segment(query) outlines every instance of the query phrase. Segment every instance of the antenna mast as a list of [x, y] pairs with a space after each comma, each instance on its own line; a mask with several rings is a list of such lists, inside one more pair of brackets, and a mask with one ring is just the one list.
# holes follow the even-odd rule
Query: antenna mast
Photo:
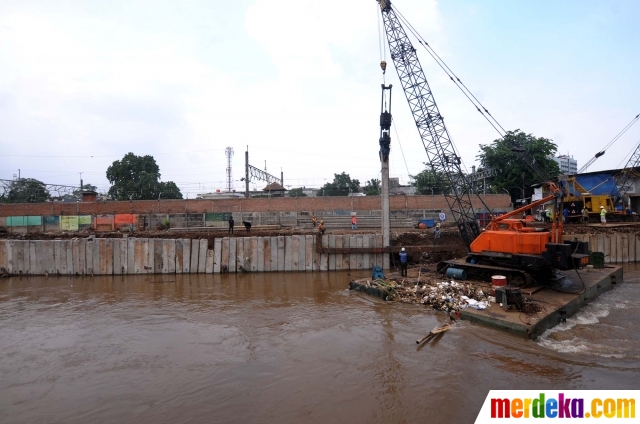
[[225, 149], [225, 153], [227, 157], [227, 166], [226, 170], [227, 178], [227, 191], [232, 193], [233, 189], [232, 168], [232, 157], [234, 154], [233, 148], [232, 147], [228, 147]]

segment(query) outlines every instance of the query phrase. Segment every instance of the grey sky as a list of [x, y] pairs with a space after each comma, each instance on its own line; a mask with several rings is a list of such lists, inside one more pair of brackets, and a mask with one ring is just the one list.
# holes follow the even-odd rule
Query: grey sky
[[[249, 145], [251, 164], [274, 174], [284, 171], [286, 186], [320, 186], [343, 170], [363, 182], [379, 177], [378, 124], [381, 76], [378, 36], [378, 13], [375, 0], [322, 2], [308, 0], [200, 1], [0, 1], [0, 178], [9, 179], [16, 173], [51, 183], [77, 184], [80, 177], [106, 191], [105, 168], [128, 152], [154, 155], [160, 167], [163, 181], [174, 180], [186, 194], [225, 188], [226, 146], [234, 147], [233, 172], [236, 189], [242, 189], [245, 147]], [[582, 165], [611, 139], [640, 111], [637, 77], [640, 37], [635, 18], [640, 15], [640, 3], [633, 1], [599, 2], [593, 1], [541, 2], [396, 0], [395, 4], [506, 129], [516, 129], [555, 140], [561, 153], [571, 153]], [[475, 163], [479, 143], [489, 143], [498, 137], [423, 50], [417, 51], [441, 112], [467, 168]], [[392, 132], [391, 174], [408, 183], [408, 175], [421, 171], [426, 157], [389, 57], [386, 83], [394, 84], [393, 113], [399, 136]], [[590, 170], [618, 167], [640, 138], [640, 123], [617, 142]]]

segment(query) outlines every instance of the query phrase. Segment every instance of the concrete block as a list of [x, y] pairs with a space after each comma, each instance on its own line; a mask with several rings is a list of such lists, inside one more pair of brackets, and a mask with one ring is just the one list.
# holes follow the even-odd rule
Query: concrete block
[[[288, 272], [292, 270], [292, 259], [293, 241], [291, 236], [286, 236], [284, 237], [285, 243], [285, 249], [284, 256], [285, 254], [284, 265], [284, 271]], [[297, 255], [296, 253], [296, 257], [297, 259]], [[297, 254], [297, 249], [296, 252]]]
[[255, 237], [256, 241], [256, 248], [257, 256], [256, 271], [259, 272], [264, 272], [264, 247], [263, 238], [261, 237]]
[[[331, 271], [335, 271], [336, 269], [336, 255], [334, 254], [328, 254], [328, 270]], [[328, 249], [332, 249], [336, 247], [336, 238], [342, 236], [328, 235]]]
[[270, 270], [273, 271], [277, 271], [278, 269], [278, 241], [277, 237], [270, 237], [270, 248], [271, 252], [270, 265]]
[[237, 268], [237, 254], [236, 256], [237, 248], [237, 238], [230, 238], [229, 241], [229, 257], [228, 272], [235, 273]]
[[277, 271], [281, 272], [285, 270], [285, 240], [284, 236], [277, 236]]
[[131, 238], [127, 238], [127, 265], [128, 273], [133, 274], [140, 273], [136, 269], [136, 264], [135, 260], [136, 256], [136, 247], [135, 240], [137, 239]]
[[305, 271], [309, 272], [313, 272], [314, 258], [314, 251], [315, 249], [314, 236], [310, 235], [305, 235]]
[[206, 239], [200, 239], [199, 242], [199, 258], [198, 273], [206, 273], [206, 260], [207, 254], [208, 240]]
[[199, 267], [199, 240], [197, 239], [192, 239], [191, 242], [191, 256], [190, 269], [190, 273], [198, 273]]
[[246, 258], [244, 248], [244, 238], [236, 238], [236, 253], [235, 251], [236, 259], [236, 272], [245, 272], [245, 270], [249, 269], [246, 263], [245, 258]]
[[[328, 255], [325, 253], [321, 253], [320, 256], [319, 270], [322, 271], [327, 271], [328, 269]], [[324, 247], [328, 247], [328, 235], [322, 235], [321, 238], [322, 246]]]
[[298, 248], [298, 271], [305, 271], [306, 255], [306, 239], [304, 235], [297, 235], [299, 247]]
[[230, 271], [229, 267], [230, 247], [230, 241], [229, 237], [225, 237], [222, 239], [221, 254], [221, 270], [225, 270]]
[[272, 253], [271, 248], [271, 237], [262, 237], [261, 240], [262, 240], [263, 248], [263, 271], [266, 272], [270, 272], [271, 270], [271, 257]]
[[205, 273], [209, 274], [213, 273], [214, 265], [214, 250], [212, 249], [208, 249], [207, 248], [206, 253]]
[[183, 267], [182, 272], [186, 274], [190, 273], [191, 271], [191, 239], [182, 239], [183, 259]]
[[[372, 241], [373, 235], [366, 234], [362, 236], [362, 244], [363, 248], [368, 248], [372, 247]], [[363, 269], [369, 269], [371, 268], [370, 261], [372, 254], [368, 253], [364, 253], [363, 255], [362, 266]]]
[[[222, 241], [219, 237], [214, 240], [214, 264], [213, 273], [220, 273], [221, 271], [221, 265], [222, 245]], [[235, 253], [234, 251], [234, 255], [235, 257]]]
[[253, 272], [257, 272], [258, 262], [258, 248], [257, 237], [251, 237], [250, 239], [251, 255], [251, 271]]
[[36, 247], [39, 241], [35, 241], [31, 240], [33, 241], [29, 241], [29, 273], [32, 275], [39, 275], [42, 273], [37, 271], [41, 262], [41, 258], [38, 257], [36, 253]]

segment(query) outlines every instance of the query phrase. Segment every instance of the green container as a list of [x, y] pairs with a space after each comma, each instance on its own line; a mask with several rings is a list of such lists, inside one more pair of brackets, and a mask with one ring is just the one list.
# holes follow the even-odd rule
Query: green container
[[600, 252], [592, 252], [590, 256], [590, 264], [592, 264], [594, 268], [605, 268], [604, 253]]

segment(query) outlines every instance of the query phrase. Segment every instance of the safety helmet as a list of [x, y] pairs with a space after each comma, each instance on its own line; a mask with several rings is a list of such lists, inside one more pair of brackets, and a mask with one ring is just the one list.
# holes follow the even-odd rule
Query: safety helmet
[[322, 220], [319, 222], [322, 224], [325, 222]]
[[404, 247], [400, 249], [402, 250], [400, 251], [405, 252], [405, 248]]
[[599, 207], [602, 209], [604, 209], [604, 207], [602, 206]]

